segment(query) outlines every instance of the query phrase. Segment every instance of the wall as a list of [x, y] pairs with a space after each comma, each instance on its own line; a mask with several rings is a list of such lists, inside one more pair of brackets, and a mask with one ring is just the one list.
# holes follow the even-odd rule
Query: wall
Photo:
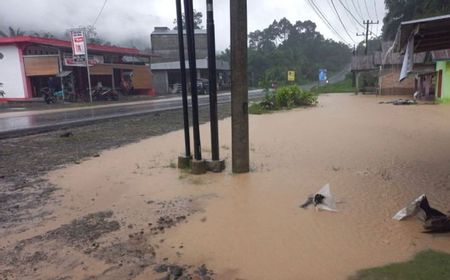
[[157, 95], [161, 95], [166, 94], [169, 92], [169, 87], [168, 89], [169, 84], [168, 79], [168, 75], [167, 71], [157, 71], [153, 70], [153, 78], [154, 88], [156, 92]]
[[19, 49], [15, 46], [10, 45], [8, 46], [0, 46], [0, 53], [2, 53], [4, 57], [0, 61], [0, 81], [3, 85], [2, 89], [7, 93], [3, 98], [26, 98], [24, 79], [21, 60], [19, 53]]
[[[443, 76], [442, 85], [442, 94], [441, 99], [444, 100], [450, 101], [450, 62], [446, 61], [438, 61], [436, 64], [436, 71], [438, 71], [442, 70], [442, 78]], [[438, 77], [437, 81], [437, 85], [439, 85], [439, 75], [437, 75]]]
[[[152, 63], [167, 62], [178, 61], [179, 57], [178, 36], [175, 34], [152, 34], [151, 37], [152, 52], [156, 57], [152, 57]], [[196, 54], [196, 59], [202, 59], [207, 57], [207, 34], [195, 34]], [[187, 47], [186, 36], [184, 36], [185, 56], [186, 60], [188, 59], [187, 52]]]
[[380, 86], [381, 90], [380, 95], [413, 95], [415, 91], [415, 78], [412, 76], [410, 76], [401, 82], [399, 82], [400, 72], [400, 68], [396, 67], [384, 70], [379, 79]]

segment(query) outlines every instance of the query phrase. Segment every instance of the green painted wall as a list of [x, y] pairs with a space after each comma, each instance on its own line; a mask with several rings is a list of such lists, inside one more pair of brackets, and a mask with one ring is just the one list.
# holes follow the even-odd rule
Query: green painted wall
[[[436, 71], [442, 70], [442, 93], [441, 100], [446, 102], [450, 102], [450, 61], [438, 61], [436, 64]], [[439, 77], [438, 77], [436, 85], [439, 85]]]

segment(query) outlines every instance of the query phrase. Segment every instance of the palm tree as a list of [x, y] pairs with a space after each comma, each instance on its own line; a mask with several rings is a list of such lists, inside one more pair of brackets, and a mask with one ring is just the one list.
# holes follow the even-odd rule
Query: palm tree
[[0, 37], [9, 37], [22, 36], [26, 33], [18, 28], [16, 30], [10, 26], [8, 30], [9, 30], [9, 33], [5, 32], [1, 30], [0, 31]]

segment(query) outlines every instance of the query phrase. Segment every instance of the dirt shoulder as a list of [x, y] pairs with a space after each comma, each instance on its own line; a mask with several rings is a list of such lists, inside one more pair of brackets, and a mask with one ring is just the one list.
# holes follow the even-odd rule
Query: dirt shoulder
[[[78, 164], [86, 159], [98, 156], [101, 151], [115, 148], [147, 138], [165, 134], [172, 131], [183, 129], [182, 110], [169, 111], [108, 121], [103, 121], [97, 125], [91, 125], [24, 137], [0, 140], [0, 222], [2, 231], [12, 231], [17, 226], [20, 230], [24, 230], [23, 226], [29, 227], [28, 221], [38, 222], [40, 218], [49, 214], [44, 208], [53, 193], [57, 188], [40, 178], [49, 172], [66, 164]], [[230, 116], [229, 105], [219, 105], [219, 118], [224, 118]], [[200, 123], [209, 122], [209, 109], [202, 107], [200, 111]]]

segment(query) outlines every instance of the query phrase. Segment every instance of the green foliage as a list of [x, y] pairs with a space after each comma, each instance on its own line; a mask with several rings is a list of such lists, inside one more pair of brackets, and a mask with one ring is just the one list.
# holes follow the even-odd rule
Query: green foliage
[[267, 92], [265, 96], [261, 102], [251, 104], [249, 111], [252, 114], [261, 114], [273, 111], [284, 109], [288, 109], [301, 106], [313, 106], [317, 104], [318, 98], [316, 94], [308, 92], [304, 92], [301, 88], [296, 85], [291, 86], [287, 86], [278, 88], [275, 93], [271, 92]]
[[349, 47], [344, 44], [325, 39], [316, 29], [316, 24], [310, 21], [299, 21], [292, 23], [285, 18], [275, 21], [265, 29], [256, 31], [249, 34], [248, 66], [248, 70], [251, 75], [251, 82], [254, 87], [262, 82], [276, 82], [280, 85], [287, 84], [287, 71], [296, 71], [296, 84], [312, 80], [317, 80], [318, 71], [319, 67], [328, 69], [329, 73], [337, 72], [350, 63], [351, 57], [351, 51]]
[[[203, 20], [203, 16], [202, 12], [198, 12], [194, 9], [193, 13], [194, 15], [194, 29], [201, 29], [203, 28], [202, 24]], [[182, 14], [183, 30], [187, 29], [186, 28], [185, 13]], [[177, 30], [177, 20], [176, 18], [173, 20], [174, 28], [172, 29]]]
[[346, 79], [340, 82], [332, 84], [328, 84], [320, 87], [317, 90], [317, 87], [311, 90], [320, 93], [338, 93], [355, 92], [355, 87], [352, 86], [352, 79], [351, 75], [346, 77]]
[[389, 280], [446, 280], [450, 279], [450, 254], [428, 250], [416, 255], [413, 260], [403, 263], [398, 263], [376, 268], [359, 271], [355, 276], [348, 278], [351, 280], [379, 280], [377, 279]]
[[383, 20], [384, 23], [383, 28], [383, 39], [388, 40], [394, 40], [401, 22], [415, 19], [448, 14], [450, 11], [450, 0], [429, 0], [425, 1], [421, 0], [385, 0], [385, 5], [387, 10], [387, 14]]

